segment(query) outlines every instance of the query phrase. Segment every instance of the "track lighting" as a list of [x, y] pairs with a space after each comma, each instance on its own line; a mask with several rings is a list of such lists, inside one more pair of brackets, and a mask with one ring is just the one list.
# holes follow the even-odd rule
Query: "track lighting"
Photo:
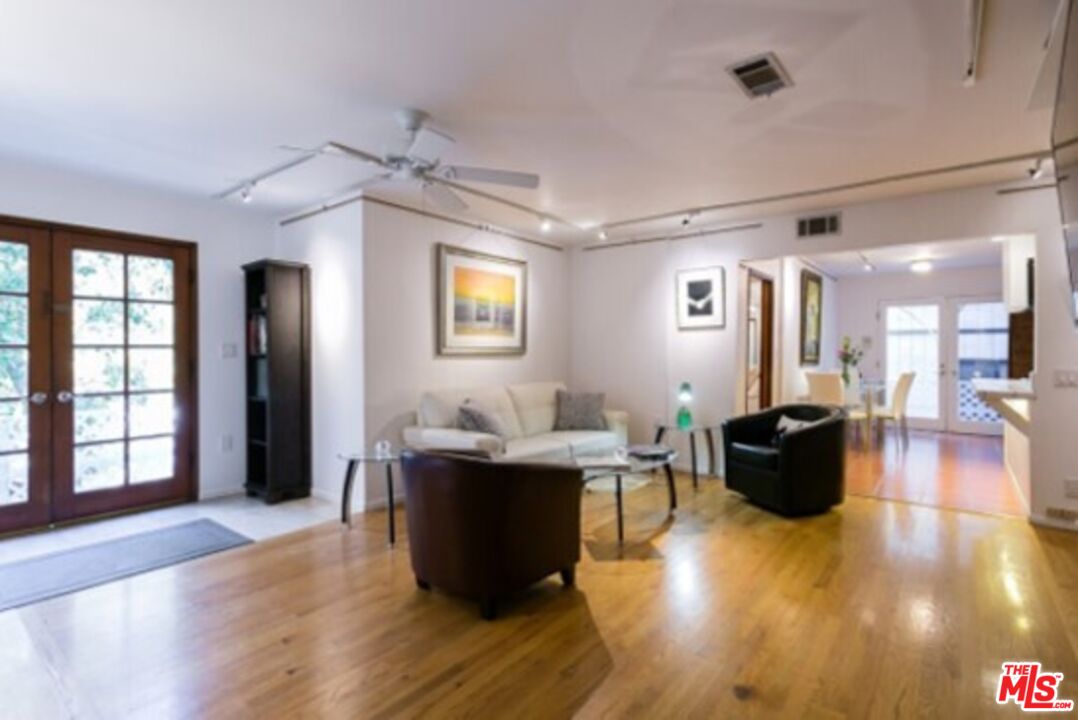
[[927, 260], [919, 260], [911, 263], [910, 268], [911, 272], [918, 274], [926, 274], [931, 272], [933, 268], [933, 264]]
[[876, 269], [874, 265], [870, 262], [865, 254], [859, 252], [858, 255], [862, 262], [862, 267], [865, 273], [869, 273], [874, 272]]
[[608, 235], [606, 231], [602, 229], [601, 228], [598, 232], [598, 239], [602, 241], [604, 241], [608, 239]]
[[249, 204], [253, 199], [253, 191], [256, 184], [252, 182], [247, 184], [241, 189], [240, 194], [241, 201], [245, 204]]
[[1044, 175], [1044, 164], [1042, 158], [1037, 158], [1032, 167], [1027, 171], [1031, 180], [1038, 180]]
[[681, 222], [682, 227], [687, 227], [692, 221], [696, 215], [696, 211], [691, 211], [685, 215]]
[[540, 228], [541, 233], [546, 234], [550, 232], [552, 228], [552, 223], [550, 219], [544, 217], [540, 219], [539, 229]]

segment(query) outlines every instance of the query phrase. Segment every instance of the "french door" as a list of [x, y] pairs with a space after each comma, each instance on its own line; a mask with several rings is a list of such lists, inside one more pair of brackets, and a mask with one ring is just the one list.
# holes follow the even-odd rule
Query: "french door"
[[979, 377], [1007, 377], [1007, 353], [1008, 319], [1005, 307], [998, 298], [952, 298], [888, 302], [882, 305], [880, 315], [884, 345], [885, 376], [889, 393], [893, 391], [900, 375], [907, 372], [916, 373], [906, 409], [911, 427], [964, 433], [997, 434], [1002, 432], [1002, 419], [978, 398], [973, 389], [972, 380]]
[[194, 388], [191, 251], [186, 245], [59, 230], [0, 225], [0, 533], [105, 513], [189, 498], [193, 491]]

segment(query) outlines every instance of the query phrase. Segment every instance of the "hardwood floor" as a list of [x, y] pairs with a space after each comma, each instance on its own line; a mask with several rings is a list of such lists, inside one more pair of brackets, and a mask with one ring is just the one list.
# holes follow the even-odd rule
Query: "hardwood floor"
[[618, 551], [612, 495], [585, 495], [583, 556], [575, 589], [564, 590], [554, 577], [505, 607], [503, 619], [482, 622], [473, 603], [415, 589], [404, 536], [395, 550], [385, 547], [385, 513], [363, 515], [351, 533], [329, 524], [0, 615], [0, 715], [13, 718], [452, 717], [956, 717], [1016, 717], [1018, 711], [993, 702], [1000, 663], [1013, 659], [1039, 659], [1048, 670], [1066, 673], [1061, 696], [1078, 700], [1078, 534], [1034, 528], [1021, 520], [854, 497], [828, 515], [793, 522], [758, 510], [710, 479], [694, 494], [687, 478], [679, 477], [681, 507], [668, 522], [660, 483], [626, 494], [626, 547]]
[[1026, 508], [1003, 462], [1002, 439], [998, 437], [917, 431], [911, 431], [909, 448], [903, 451], [898, 436], [888, 431], [883, 445], [874, 443], [870, 448], [852, 440], [848, 445], [847, 466], [847, 493], [911, 502], [957, 510], [1026, 516]]

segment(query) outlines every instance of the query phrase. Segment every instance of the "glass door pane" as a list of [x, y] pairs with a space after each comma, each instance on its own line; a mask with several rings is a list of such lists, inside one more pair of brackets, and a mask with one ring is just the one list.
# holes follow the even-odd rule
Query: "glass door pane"
[[47, 308], [44, 303], [49, 289], [48, 256], [48, 232], [42, 229], [0, 224], [0, 532], [15, 531], [45, 524], [49, 519], [49, 449], [51, 441], [51, 424], [48, 392], [51, 372]]
[[175, 323], [172, 260], [114, 252], [77, 249], [72, 252], [72, 328], [74, 371], [74, 492], [82, 493], [170, 479], [173, 475], [173, 406]]
[[29, 418], [29, 364], [30, 360], [29, 337], [29, 245], [0, 240], [0, 506], [9, 506], [29, 502], [29, 463], [30, 441]]
[[900, 375], [907, 372], [916, 373], [908, 401], [908, 416], [914, 420], [922, 420], [921, 425], [933, 425], [941, 422], [940, 381], [940, 307], [938, 303], [891, 304], [885, 307], [886, 380], [889, 394], [893, 391]]
[[976, 378], [1006, 378], [1008, 374], [1008, 341], [1009, 317], [1005, 305], [999, 301], [962, 301], [955, 304], [956, 334], [954, 385], [949, 391], [953, 404], [952, 429], [962, 432], [1002, 432], [1002, 420], [996, 412], [977, 397], [972, 381]]

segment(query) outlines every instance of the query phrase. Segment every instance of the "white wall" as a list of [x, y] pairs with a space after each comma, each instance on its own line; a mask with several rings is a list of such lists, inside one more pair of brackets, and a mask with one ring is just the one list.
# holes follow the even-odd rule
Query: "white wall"
[[1003, 284], [1002, 267], [997, 266], [955, 269], [939, 269], [924, 275], [907, 272], [891, 273], [878, 273], [841, 277], [837, 283], [839, 337], [846, 335], [860, 345], [865, 337], [871, 338], [871, 346], [866, 347], [861, 369], [864, 376], [873, 379], [883, 379], [883, 339], [877, 313], [882, 303], [890, 301], [955, 298], [992, 297], [1002, 299]]
[[[337, 458], [340, 453], [363, 451], [365, 442], [364, 423], [364, 349], [365, 339], [363, 313], [363, 203], [353, 203], [281, 228], [278, 235], [277, 257], [307, 263], [311, 269], [312, 335], [312, 493], [337, 503], [341, 496], [345, 463]], [[362, 491], [358, 486], [352, 500], [355, 510], [363, 507]]]
[[[794, 403], [809, 393], [805, 371], [833, 371], [839, 369], [836, 356], [840, 334], [838, 330], [837, 313], [838, 299], [835, 280], [796, 257], [784, 257], [782, 261], [782, 281], [778, 294], [781, 299], [779, 303], [780, 351], [780, 402]], [[800, 357], [801, 345], [801, 274], [804, 269], [814, 272], [822, 277], [822, 289], [820, 361], [813, 365], [802, 365]]]
[[[364, 430], [368, 447], [381, 438], [400, 446], [402, 429], [414, 421], [414, 412], [423, 390], [450, 387], [479, 387], [529, 381], [568, 379], [569, 291], [569, 253], [551, 249], [373, 203], [363, 203], [363, 273], [365, 408]], [[495, 357], [441, 357], [436, 354], [435, 317], [436, 244], [443, 243], [527, 261], [527, 352], [521, 356]], [[369, 468], [364, 496], [367, 508], [385, 502], [384, 474], [380, 468]]]
[[1078, 509], [1078, 501], [1063, 497], [1063, 478], [1078, 474], [1078, 447], [1067, 438], [1078, 412], [1078, 391], [1051, 387], [1052, 370], [1078, 365], [1078, 334], [1070, 314], [1070, 299], [1057, 204], [1052, 190], [998, 195], [994, 187], [976, 187], [843, 207], [843, 234], [807, 240], [797, 240], [793, 215], [764, 218], [762, 227], [674, 242], [629, 246], [588, 252], [578, 249], [573, 254], [571, 376], [574, 385], [607, 389], [611, 404], [628, 408], [633, 414], [631, 430], [636, 441], [649, 437], [652, 420], [669, 415], [674, 383], [689, 379], [697, 390], [696, 412], [720, 420], [734, 413], [737, 357], [741, 351], [735, 329], [740, 293], [727, 289], [727, 329], [678, 333], [674, 323], [674, 274], [677, 269], [722, 264], [728, 279], [735, 276], [738, 261], [953, 239], [1034, 233], [1038, 237], [1037, 399], [1033, 409], [1033, 458], [1032, 514], [1040, 519], [1048, 506]]
[[[187, 197], [103, 178], [6, 158], [0, 166], [0, 214], [144, 234], [198, 243], [199, 299], [200, 496], [204, 498], [242, 491], [247, 460], [243, 451], [245, 432], [245, 393], [243, 360], [244, 334], [242, 264], [273, 253], [274, 224], [250, 210], [207, 198]], [[220, 352], [225, 342], [237, 345], [237, 357], [223, 359]], [[221, 438], [226, 435], [233, 437], [233, 450], [221, 451]]]

